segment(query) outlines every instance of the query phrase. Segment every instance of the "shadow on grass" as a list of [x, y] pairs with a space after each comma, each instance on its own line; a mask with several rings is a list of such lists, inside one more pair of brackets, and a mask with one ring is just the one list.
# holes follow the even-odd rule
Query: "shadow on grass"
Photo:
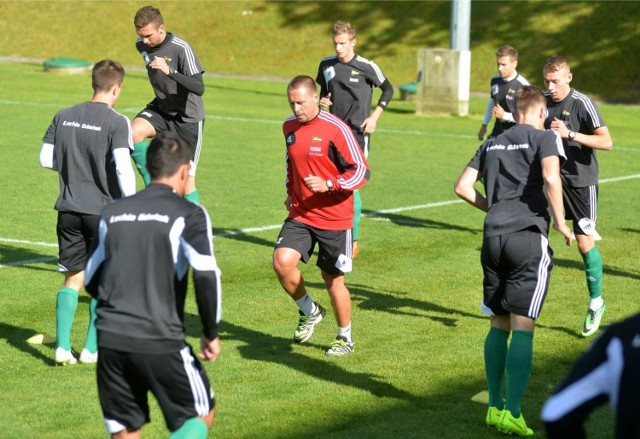
[[0, 322], [0, 339], [5, 339], [8, 344], [25, 353], [30, 355], [36, 359], [41, 361], [45, 364], [51, 366], [55, 364], [53, 356], [47, 356], [45, 355], [32, 345], [27, 342], [28, 339], [38, 333], [36, 330], [14, 326], [6, 323]]
[[[456, 327], [460, 318], [456, 317], [478, 319], [486, 321], [487, 328], [489, 324], [489, 317], [481, 313], [471, 313], [448, 307], [432, 302], [417, 300], [410, 297], [410, 293], [400, 292], [377, 292], [364, 284], [347, 284], [352, 300], [359, 309], [380, 311], [396, 315], [426, 318], [449, 327]], [[578, 339], [583, 338], [578, 330], [556, 325], [547, 325], [537, 323], [535, 327], [563, 333]], [[319, 283], [306, 282], [307, 285], [320, 290], [324, 290], [324, 285]], [[478, 309], [480, 308], [480, 295], [478, 301]], [[479, 285], [479, 291], [481, 291], [481, 285]]]
[[[281, 366], [286, 366], [296, 371], [327, 382], [353, 387], [368, 392], [377, 397], [387, 397], [402, 400], [415, 405], [422, 405], [423, 399], [396, 387], [384, 381], [384, 377], [366, 373], [353, 373], [341, 367], [332, 358], [320, 359], [311, 357], [300, 352], [309, 350], [324, 351], [328, 347], [310, 343], [296, 345], [291, 338], [278, 337], [245, 327], [222, 321], [220, 329], [220, 338], [226, 340], [235, 340], [245, 344], [237, 348], [241, 356], [246, 359], [275, 363]], [[185, 325], [190, 336], [200, 338], [200, 321], [198, 316], [188, 313], [185, 317]]]
[[243, 242], [252, 243], [257, 245], [261, 245], [273, 248], [276, 240], [279, 229], [273, 229], [274, 234], [272, 240], [265, 239], [254, 236], [245, 231], [238, 229], [233, 229], [215, 228], [213, 231], [215, 238], [224, 238], [231, 239]]
[[[540, 5], [536, 2], [497, 2], [473, 2], [470, 27], [471, 52], [479, 44], [490, 40], [503, 41], [506, 34], [511, 41], [517, 42], [517, 48], [526, 61], [520, 63], [518, 70], [534, 84], [541, 82], [541, 70], [546, 58], [558, 54], [568, 56], [572, 63], [572, 69], [577, 71], [574, 81], [578, 89], [588, 94], [597, 93], [612, 102], [637, 102], [640, 89], [637, 82], [638, 68], [628, 57], [628, 53], [638, 53], [637, 5], [633, 2], [586, 2], [585, 13], [568, 25], [551, 32], [544, 32], [535, 17], [540, 15]], [[338, 19], [351, 21], [358, 30], [357, 54], [373, 60], [394, 55], [400, 52], [402, 45], [407, 45], [427, 48], [442, 47], [442, 36], [450, 34], [452, 9], [451, 2], [379, 1], [372, 8], [370, 2], [320, 2], [300, 3], [293, 8], [289, 2], [277, 2], [284, 27], [298, 29], [316, 23], [326, 24], [326, 33], [319, 36], [327, 41], [326, 55], [333, 54], [330, 37], [332, 23]], [[596, 38], [598, 45], [592, 43], [594, 29], [606, 29], [609, 23], [616, 23], [616, 38]], [[575, 1], [556, 4], [554, 11], [558, 17], [575, 12]], [[597, 62], [590, 62], [582, 55], [588, 51]], [[500, 26], [496, 26], [496, 17], [499, 17]], [[487, 75], [487, 83], [493, 73]]]
[[453, 327], [457, 326], [458, 319], [454, 316], [466, 317], [485, 320], [486, 318], [479, 314], [475, 314], [457, 310], [453, 308], [445, 307], [433, 302], [416, 300], [411, 298], [408, 293], [390, 292], [381, 293], [371, 290], [367, 286], [359, 284], [349, 284], [348, 286], [352, 299], [360, 309], [386, 312], [390, 314], [417, 317], [423, 317], [443, 324], [444, 326]]
[[[632, 273], [627, 271], [620, 270], [614, 267], [607, 266], [606, 261], [606, 254], [605, 257], [603, 271], [603, 275], [608, 276], [614, 276], [636, 280], [640, 280], [640, 274], [636, 273]], [[584, 265], [582, 261], [578, 260], [574, 260], [554, 258], [553, 262], [556, 267], [561, 267], [575, 269], [580, 271], [584, 271]], [[583, 287], [586, 288], [586, 283]]]
[[421, 228], [429, 228], [441, 230], [450, 230], [470, 233], [475, 235], [482, 234], [482, 229], [463, 227], [458, 225], [426, 219], [416, 218], [410, 216], [391, 213], [382, 213], [374, 211], [363, 210], [363, 213], [368, 219], [376, 221], [388, 221], [401, 226]]
[[[42, 271], [57, 271], [57, 256], [49, 254], [43, 254], [27, 248], [21, 248], [13, 246], [0, 244], [0, 264], [7, 268], [16, 267]], [[33, 265], [36, 264], [43, 264], [50, 265], [54, 268], [46, 267], [38, 267]]]

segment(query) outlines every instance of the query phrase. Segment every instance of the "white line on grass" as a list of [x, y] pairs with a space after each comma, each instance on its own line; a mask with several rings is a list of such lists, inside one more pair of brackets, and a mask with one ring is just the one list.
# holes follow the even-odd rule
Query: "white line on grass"
[[[421, 209], [427, 209], [461, 203], [465, 201], [458, 199], [432, 203], [373, 211], [366, 216], [374, 220], [382, 221], [386, 221], [389, 219], [384, 217], [385, 214], [389, 214]], [[229, 237], [282, 228], [282, 224], [277, 224], [239, 229], [218, 234], [214, 234], [215, 237]], [[37, 242], [0, 237], [0, 242], [4, 242], [20, 244], [25, 244], [38, 246], [57, 247], [56, 243]], [[55, 259], [54, 257], [43, 258], [21, 261], [0, 265], [1, 268], [18, 266]], [[600, 180], [598, 184], [603, 184], [640, 178], [640, 174], [634, 174], [632, 175], [616, 177]]]
[[0, 264], [0, 269], [5, 268], [19, 266], [21, 266], [29, 264], [46, 262], [50, 261], [57, 260], [57, 257], [40, 257], [42, 258], [37, 258], [33, 259], [14, 262], [12, 262], [5, 264]]
[[[403, 130], [378, 128], [376, 132], [395, 134], [425, 136], [432, 136], [470, 139], [477, 137], [473, 135], [455, 134], [442, 132], [438, 132], [413, 130]], [[281, 125], [284, 121], [278, 120], [230, 116], [208, 114], [205, 118], [209, 119], [247, 123], [245, 122], [272, 124], [276, 125]], [[22, 101], [0, 100], [0, 104], [9, 105], [52, 107], [53, 108], [63, 108], [69, 105], [64, 104], [58, 104]], [[130, 107], [118, 110], [123, 113], [138, 113], [143, 107]], [[629, 148], [616, 146], [614, 150], [629, 151], [640, 151], [638, 148]]]
[[20, 240], [0, 237], [0, 242], [4, 242], [20, 244], [26, 244], [39, 246], [52, 247], [58, 247], [58, 243], [48, 243], [40, 241], [36, 242], [25, 240]]

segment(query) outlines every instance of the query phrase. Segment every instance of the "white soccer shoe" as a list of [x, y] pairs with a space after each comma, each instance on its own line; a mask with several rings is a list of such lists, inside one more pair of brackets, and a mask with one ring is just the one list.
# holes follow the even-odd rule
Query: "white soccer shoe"
[[55, 361], [56, 365], [62, 365], [60, 366], [76, 364], [78, 360], [74, 356], [71, 350], [66, 350], [61, 347], [57, 347], [55, 353]]
[[85, 364], [90, 364], [97, 363], [98, 357], [98, 353], [92, 353], [85, 348], [84, 348], [81, 353], [79, 358], [79, 362]]

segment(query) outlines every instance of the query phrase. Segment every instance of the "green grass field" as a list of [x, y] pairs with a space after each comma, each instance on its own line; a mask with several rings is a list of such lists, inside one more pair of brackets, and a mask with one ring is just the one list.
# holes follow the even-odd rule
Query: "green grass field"
[[[297, 437], [366, 438], [489, 438], [501, 436], [484, 426], [485, 406], [470, 399], [485, 389], [482, 346], [489, 321], [479, 311], [482, 272], [479, 262], [483, 214], [456, 199], [451, 186], [479, 144], [476, 138], [486, 98], [472, 98], [470, 116], [462, 118], [447, 116], [417, 117], [412, 103], [395, 101], [380, 120], [370, 156], [372, 179], [362, 192], [365, 212], [361, 230], [361, 253], [346, 281], [353, 295], [355, 354], [342, 358], [328, 358], [323, 353], [337, 331], [333, 317], [325, 319], [308, 345], [294, 346], [291, 339], [298, 310], [281, 289], [271, 267], [272, 246], [286, 213], [284, 206], [284, 144], [280, 124], [290, 114], [284, 83], [207, 77], [205, 141], [198, 172], [200, 194], [214, 224], [216, 253], [223, 275], [222, 353], [217, 362], [206, 366], [216, 392], [218, 411], [211, 438], [292, 438]], [[90, 76], [60, 76], [43, 72], [40, 64], [0, 64], [0, 81], [8, 91], [0, 101], [2, 165], [1, 178], [3, 208], [0, 215], [0, 434], [7, 438], [106, 437], [98, 402], [94, 366], [53, 367], [53, 344], [31, 345], [25, 341], [34, 334], [55, 333], [55, 297], [63, 276], [56, 271], [55, 201], [58, 191], [57, 175], [37, 164], [42, 137], [56, 110], [91, 98]], [[640, 149], [635, 128], [640, 108], [602, 104], [601, 110], [614, 139], [614, 151], [600, 154], [601, 175], [599, 231], [604, 239], [598, 244], [605, 263], [606, 325], [638, 311], [640, 208], [638, 189]], [[533, 375], [522, 408], [537, 437], [543, 437], [539, 414], [541, 406], [577, 356], [592, 342], [579, 336], [587, 299], [581, 260], [575, 247], [567, 249], [558, 233], [550, 237], [556, 255], [550, 291], [535, 334]], [[151, 90], [144, 72], [129, 72], [117, 110], [132, 118], [151, 98]], [[74, 349], [82, 349], [88, 317], [88, 295], [82, 294], [72, 335]], [[312, 296], [326, 307], [330, 304], [315, 262], [303, 268]], [[612, 438], [612, 425], [608, 409], [601, 409], [590, 420], [590, 438]], [[151, 423], [143, 430], [146, 437], [167, 437], [162, 415], [154, 403]], [[195, 346], [200, 331], [194, 300], [190, 299], [186, 322], [190, 342]]]

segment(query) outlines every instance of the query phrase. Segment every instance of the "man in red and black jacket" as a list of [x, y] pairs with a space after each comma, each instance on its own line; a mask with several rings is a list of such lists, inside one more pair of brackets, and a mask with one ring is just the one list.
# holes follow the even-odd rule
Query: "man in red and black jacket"
[[301, 344], [312, 337], [315, 325], [321, 321], [326, 313], [324, 308], [311, 299], [305, 287], [304, 280], [297, 266], [299, 261], [308, 262], [317, 242], [319, 247], [317, 266], [321, 269], [322, 276], [331, 299], [338, 327], [338, 335], [326, 354], [332, 356], [345, 355], [353, 351], [354, 345], [351, 333], [351, 302], [349, 292], [344, 283], [344, 273], [351, 272], [352, 264], [353, 191], [363, 186], [369, 180], [369, 169], [366, 159], [351, 130], [341, 119], [319, 108], [319, 98], [315, 81], [310, 76], [295, 76], [288, 85], [288, 100], [294, 114], [283, 123], [283, 132], [286, 143], [287, 176], [286, 181], [287, 197], [285, 201], [289, 214], [279, 234], [273, 256], [273, 266], [283, 288], [295, 301], [299, 308], [300, 318], [294, 334], [294, 341]]

